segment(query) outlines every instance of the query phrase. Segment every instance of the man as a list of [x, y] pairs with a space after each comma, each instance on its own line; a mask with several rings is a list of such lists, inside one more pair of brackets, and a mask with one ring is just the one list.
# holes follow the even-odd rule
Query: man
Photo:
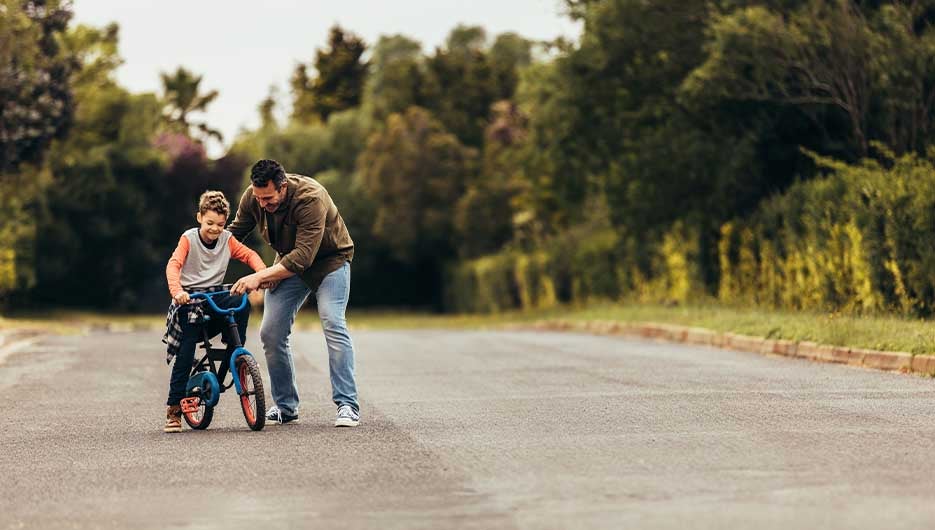
[[227, 228], [240, 241], [255, 228], [259, 229], [261, 237], [278, 253], [273, 266], [240, 278], [230, 289], [234, 295], [269, 286], [264, 299], [264, 311], [260, 334], [267, 361], [274, 404], [265, 415], [269, 420], [287, 423], [298, 419], [299, 398], [295, 380], [293, 355], [289, 340], [296, 314], [311, 294], [315, 294], [328, 350], [333, 399], [338, 408], [335, 426], [358, 426], [359, 410], [354, 372], [354, 350], [345, 319], [350, 287], [350, 267], [354, 246], [343, 220], [325, 188], [309, 177], [286, 173], [278, 161], [260, 160], [251, 169], [251, 184], [243, 194], [233, 223]]

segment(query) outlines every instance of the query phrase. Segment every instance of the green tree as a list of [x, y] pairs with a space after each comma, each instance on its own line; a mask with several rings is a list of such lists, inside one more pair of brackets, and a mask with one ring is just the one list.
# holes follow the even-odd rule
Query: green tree
[[317, 50], [314, 65], [317, 75], [312, 79], [308, 74], [306, 65], [302, 64], [298, 65], [291, 81], [293, 94], [293, 119], [302, 123], [311, 123], [318, 120], [325, 122], [331, 113], [357, 106], [360, 102], [368, 66], [360, 59], [366, 49], [366, 45], [362, 39], [336, 25], [330, 29], [328, 48]]
[[493, 79], [493, 72], [485, 50], [486, 35], [482, 28], [459, 26], [450, 32], [445, 49], [438, 49], [427, 61], [429, 75], [424, 85], [425, 105], [460, 141], [469, 146], [479, 148], [483, 141], [483, 133], [488, 123], [490, 106], [497, 100], [497, 86]]
[[642, 235], [649, 226], [664, 225], [693, 205], [689, 201], [708, 195], [698, 188], [710, 179], [710, 161], [695, 159], [703, 134], [686, 135], [682, 131], [698, 131], [700, 119], [681, 108], [675, 97], [683, 77], [701, 62], [706, 6], [703, 2], [614, 0], [606, 1], [570, 2], [573, 14], [585, 24], [579, 46], [559, 42], [559, 55], [552, 63], [531, 66], [520, 85], [518, 101], [530, 118], [528, 156], [525, 166], [533, 197], [526, 199], [548, 231], [559, 231], [586, 219], [588, 200], [606, 194], [618, 226], [627, 226]]
[[296, 67], [290, 82], [292, 95], [292, 111], [291, 120], [297, 123], [316, 123], [320, 121], [320, 116], [317, 110], [317, 104], [311, 91], [312, 80], [308, 74], [308, 66], [300, 63]]
[[487, 35], [485, 30], [479, 26], [469, 26], [461, 24], [452, 29], [446, 39], [445, 48], [452, 53], [464, 53], [481, 52], [485, 50], [487, 42]]
[[423, 104], [423, 86], [427, 76], [424, 59], [421, 53], [421, 46], [418, 42], [401, 35], [381, 36], [372, 51], [367, 79], [364, 90], [363, 105], [375, 119], [383, 120], [392, 113], [400, 113], [410, 106]]
[[712, 182], [712, 209], [722, 218], [752, 210], [760, 199], [784, 190], [797, 179], [807, 179], [818, 173], [811, 159], [802, 154], [801, 148], [852, 162], [870, 154], [870, 142], [880, 142], [898, 152], [924, 153], [934, 134], [930, 117], [935, 103], [935, 64], [931, 60], [935, 35], [930, 29], [931, 2], [855, 2], [804, 0], [795, 2], [723, 2], [707, 24], [704, 61], [688, 75], [679, 88], [677, 99], [693, 115], [705, 116], [711, 139], [731, 148], [731, 156], [724, 161]]
[[528, 118], [516, 105], [506, 100], [502, 100], [493, 106], [491, 122], [486, 131], [479, 176], [468, 184], [467, 191], [458, 201], [454, 214], [459, 256], [464, 260], [496, 252], [506, 244], [517, 239], [514, 233], [515, 213], [523, 207], [518, 199], [522, 193], [528, 190], [521, 171], [527, 134]]
[[358, 156], [366, 146], [366, 140], [374, 129], [375, 125], [370, 116], [359, 108], [355, 108], [332, 114], [329, 118], [327, 125], [329, 133], [329, 149], [333, 162], [333, 167], [345, 174], [352, 174], [355, 168]]
[[270, 87], [267, 97], [263, 99], [257, 108], [260, 116], [260, 130], [276, 130], [279, 126], [276, 116], [276, 112], [278, 105], [279, 90], [275, 85]]
[[736, 100], [794, 105], [814, 119], [826, 113], [829, 107], [839, 111], [847, 121], [850, 131], [851, 157], [862, 157], [868, 152], [867, 117], [871, 101], [872, 67], [877, 39], [861, 9], [849, 0], [813, 1], [791, 13], [780, 13], [761, 6], [746, 7], [716, 18], [711, 25], [712, 38], [705, 63], [697, 68], [685, 82], [684, 92], [690, 97], [725, 97]]
[[915, 152], [922, 155], [935, 140], [935, 121], [931, 118], [935, 113], [935, 34], [932, 28], [935, 23], [935, 6], [932, 1], [906, 3], [896, 2], [881, 7], [873, 22], [877, 32], [884, 37], [875, 48], [873, 65], [877, 68], [871, 78], [874, 82], [869, 136], [890, 146], [897, 153]]
[[497, 87], [496, 97], [500, 99], [509, 99], [513, 97], [518, 83], [520, 70], [532, 63], [532, 42], [515, 33], [509, 32], [498, 35], [489, 51], [493, 80]]
[[72, 74], [72, 85], [79, 87], [84, 90], [90, 89], [94, 83], [103, 83], [109, 87], [115, 85], [114, 73], [117, 68], [124, 63], [118, 52], [119, 34], [119, 27], [115, 22], [100, 28], [84, 25], [75, 26], [62, 35], [61, 39], [65, 50], [74, 57], [79, 64]]
[[394, 256], [401, 262], [426, 272], [426, 283], [435, 287], [440, 286], [442, 265], [454, 255], [452, 212], [473, 170], [475, 152], [463, 145], [424, 109], [412, 107], [403, 114], [393, 114], [388, 118], [385, 130], [373, 134], [359, 160], [361, 182], [376, 206], [373, 233], [388, 244]]
[[0, 173], [12, 171], [22, 162], [38, 163], [53, 139], [61, 136], [66, 132], [74, 111], [73, 98], [68, 79], [76, 66], [75, 59], [59, 46], [59, 39], [72, 15], [69, 2], [45, 1], [0, 0]]
[[[174, 73], [170, 74], [164, 72], [160, 74], [163, 87], [164, 111], [164, 116], [171, 130], [205, 140], [212, 138], [222, 141], [222, 134], [217, 130], [210, 127], [204, 122], [192, 120], [191, 114], [206, 111], [208, 106], [219, 96], [218, 90], [212, 90], [205, 93], [201, 93], [201, 83], [204, 76], [196, 75], [183, 67], [179, 67]], [[193, 130], [198, 132], [193, 135]]]
[[[154, 243], [161, 214], [149, 205], [165, 203], [157, 192], [164, 161], [149, 141], [161, 125], [160, 104], [154, 95], [133, 96], [114, 82], [114, 71], [121, 62], [117, 53], [117, 27], [110, 26], [102, 30], [80, 26], [68, 32], [62, 40], [72, 54], [81, 59], [81, 67], [73, 73], [72, 80], [77, 109], [73, 126], [67, 137], [52, 146], [48, 162], [49, 183], [35, 211], [36, 231], [35, 254], [43, 257], [36, 262], [36, 286], [31, 292], [34, 301], [61, 304], [78, 304], [90, 306], [133, 305], [133, 297], [140, 292], [146, 273], [153, 274], [154, 263], [161, 258]], [[79, 282], [74, 278], [106, 278], [106, 281]]]
[[6, 301], [12, 292], [31, 287], [35, 282], [35, 218], [36, 203], [49, 179], [48, 172], [42, 168], [43, 159], [52, 142], [66, 134], [73, 120], [74, 100], [70, 79], [77, 66], [74, 56], [59, 43], [72, 15], [69, 2], [0, 0], [0, 212], [4, 212], [0, 219], [0, 304]]

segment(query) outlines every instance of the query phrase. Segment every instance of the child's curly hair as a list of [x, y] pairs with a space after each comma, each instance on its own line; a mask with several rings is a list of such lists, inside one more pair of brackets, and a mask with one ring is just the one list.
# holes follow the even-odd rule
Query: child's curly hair
[[230, 212], [230, 205], [223, 192], [210, 190], [205, 192], [200, 196], [199, 203], [199, 213], [203, 215], [208, 211], [213, 211], [226, 217]]

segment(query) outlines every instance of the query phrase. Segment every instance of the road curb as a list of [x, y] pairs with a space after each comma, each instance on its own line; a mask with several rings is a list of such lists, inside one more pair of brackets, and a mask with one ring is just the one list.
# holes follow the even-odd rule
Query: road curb
[[40, 331], [28, 329], [13, 329], [9, 330], [0, 331], [0, 362], [3, 362], [7, 356], [13, 353], [25, 345], [29, 344], [42, 334]]
[[8, 347], [23, 340], [34, 338], [42, 334], [42, 331], [31, 329], [11, 329], [0, 331], [0, 350]]
[[910, 354], [905, 352], [883, 351], [821, 344], [810, 341], [796, 341], [764, 338], [727, 332], [718, 332], [703, 328], [647, 322], [544, 320], [532, 323], [510, 326], [511, 329], [531, 329], [539, 331], [575, 331], [603, 335], [623, 335], [672, 342], [708, 346], [767, 355], [775, 355], [805, 359], [817, 362], [844, 364], [871, 369], [935, 376], [935, 356]]

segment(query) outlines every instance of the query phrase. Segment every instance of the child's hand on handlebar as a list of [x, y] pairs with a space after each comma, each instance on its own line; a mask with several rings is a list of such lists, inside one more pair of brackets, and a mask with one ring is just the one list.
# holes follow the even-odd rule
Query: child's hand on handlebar
[[183, 291], [172, 298], [176, 304], [181, 305], [187, 304], [190, 300], [190, 296], [187, 292]]

